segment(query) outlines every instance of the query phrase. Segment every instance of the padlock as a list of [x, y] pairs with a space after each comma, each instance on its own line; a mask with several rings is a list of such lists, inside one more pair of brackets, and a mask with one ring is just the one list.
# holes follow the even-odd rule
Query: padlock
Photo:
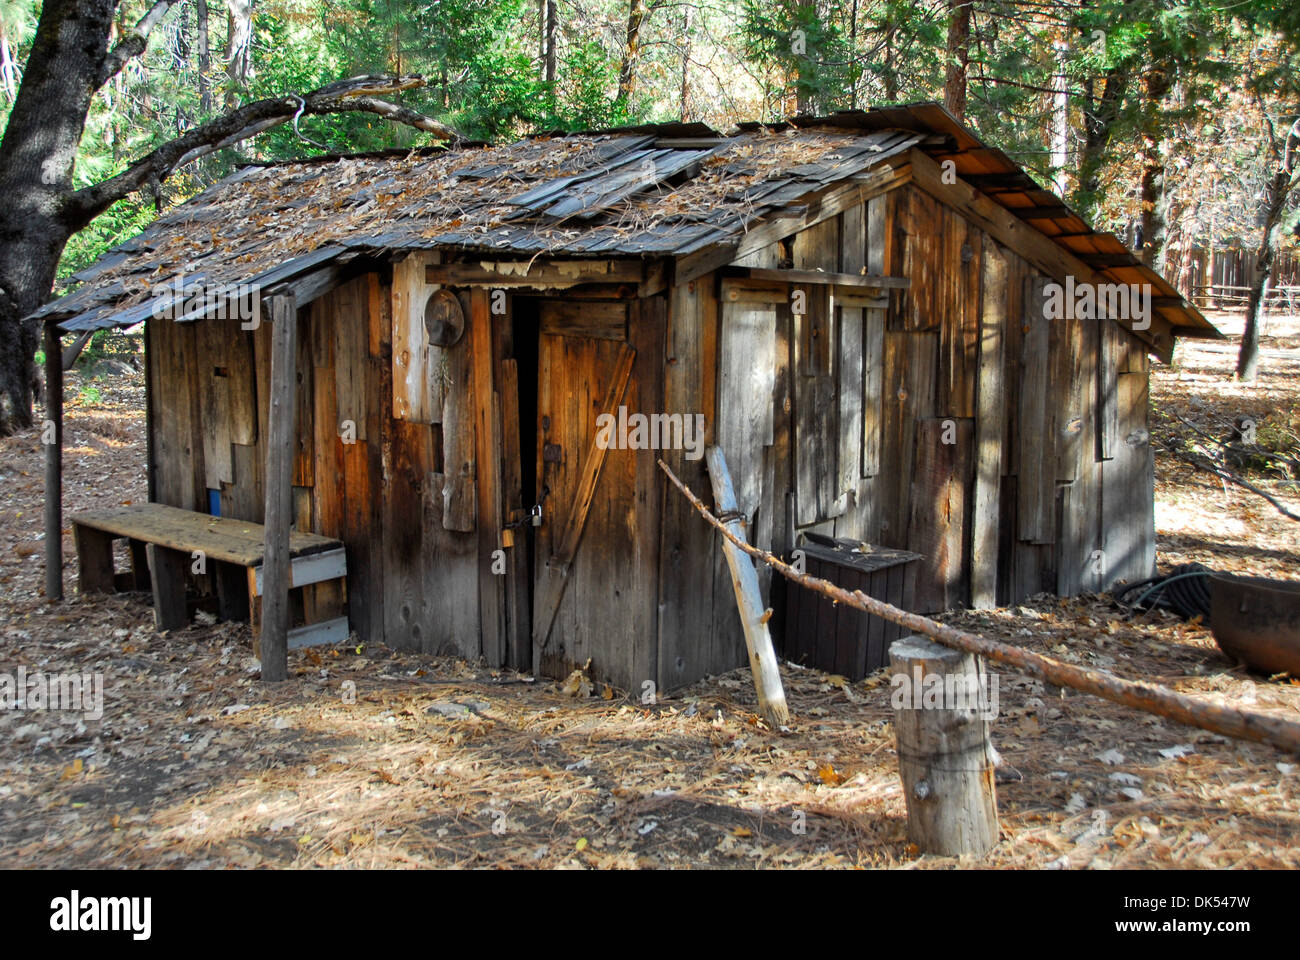
[[532, 526], [539, 527], [542, 525], [542, 508], [541, 504], [537, 504], [532, 507], [531, 520]]

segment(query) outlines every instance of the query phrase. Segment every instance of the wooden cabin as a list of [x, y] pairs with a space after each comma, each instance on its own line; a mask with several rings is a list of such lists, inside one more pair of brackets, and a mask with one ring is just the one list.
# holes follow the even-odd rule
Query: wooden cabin
[[[703, 443], [721, 445], [751, 541], [787, 556], [809, 532], [917, 552], [916, 611], [1013, 603], [1043, 590], [1068, 595], [1150, 575], [1154, 566], [1152, 450], [1147, 436], [1150, 358], [1169, 361], [1177, 337], [1217, 337], [1214, 327], [1112, 236], [1100, 233], [934, 103], [768, 125], [746, 124], [727, 136], [695, 123], [530, 138], [510, 145], [417, 150], [246, 167], [174, 210], [78, 276], [81, 286], [39, 314], [68, 333], [146, 321], [150, 500], [259, 523], [269, 496], [273, 331], [292, 317], [291, 523], [347, 546], [346, 613], [359, 641], [461, 656], [558, 677], [590, 659], [592, 676], [627, 690], [667, 690], [747, 663], [735, 598], [717, 536], [659, 471], [658, 457], [708, 502]], [[1091, 285], [1140, 285], [1150, 298], [1145, 319], [1110, 303], [1053, 317], [1052, 298]], [[779, 612], [782, 583], [763, 570], [760, 582]]]

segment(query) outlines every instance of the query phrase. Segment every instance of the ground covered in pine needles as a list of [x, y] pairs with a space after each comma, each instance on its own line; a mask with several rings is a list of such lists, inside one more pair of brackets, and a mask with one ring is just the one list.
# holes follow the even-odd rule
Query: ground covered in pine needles
[[[848, 867], [945, 868], [964, 862], [918, 855], [907, 841], [885, 676], [854, 684], [813, 670], [782, 667], [794, 719], [788, 732], [769, 731], [759, 719], [747, 670], [719, 677], [648, 706], [608, 688], [574, 699], [558, 685], [490, 671], [478, 665], [369, 646], [295, 652], [288, 684], [262, 686], [246, 625], [208, 622], [157, 636], [145, 595], [77, 597], [49, 606], [41, 595], [41, 447], [36, 429], [1, 441], [0, 671], [103, 672], [106, 710], [99, 721], [59, 712], [0, 710], [0, 867]], [[1021, 780], [997, 785], [1003, 841], [976, 865], [1006, 868], [1300, 867], [1300, 760], [995, 669], [1001, 698], [994, 743]], [[1103, 596], [1065, 600], [1042, 597], [1012, 609], [955, 615], [947, 619], [1046, 655], [1300, 720], [1300, 683], [1249, 675], [1219, 653], [1207, 628], [1158, 613], [1133, 615]], [[1300, 579], [1300, 527], [1260, 498], [1162, 454], [1156, 464], [1160, 567], [1196, 561], [1218, 569]], [[1180, 344], [1176, 364], [1155, 373], [1156, 432], [1221, 429], [1237, 415], [1252, 415], [1269, 438], [1300, 426], [1300, 323], [1273, 321], [1258, 385], [1230, 383], [1235, 344]], [[145, 499], [143, 386], [137, 373], [70, 375], [65, 462], [67, 511]], [[1266, 471], [1250, 477], [1300, 511], [1300, 494]], [[66, 579], [76, 580], [72, 538], [65, 533]]]

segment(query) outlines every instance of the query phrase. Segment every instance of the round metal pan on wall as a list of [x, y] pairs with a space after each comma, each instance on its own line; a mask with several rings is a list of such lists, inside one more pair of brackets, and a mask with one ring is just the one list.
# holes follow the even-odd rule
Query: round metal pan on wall
[[455, 345], [463, 335], [465, 323], [464, 313], [459, 300], [454, 293], [445, 288], [435, 291], [425, 304], [424, 321], [430, 344], [445, 348]]

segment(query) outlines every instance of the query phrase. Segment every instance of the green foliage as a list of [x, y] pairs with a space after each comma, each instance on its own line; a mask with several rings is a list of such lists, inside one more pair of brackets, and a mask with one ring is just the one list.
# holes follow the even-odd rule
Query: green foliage
[[[796, 103], [815, 113], [849, 106], [849, 94], [857, 82], [859, 69], [852, 61], [841, 20], [842, 10], [835, 6], [825, 11], [799, 0], [743, 0], [743, 11], [740, 25], [747, 55], [765, 74], [774, 74], [787, 82], [781, 84], [795, 95]], [[783, 105], [778, 101], [772, 118], [777, 119]]]

